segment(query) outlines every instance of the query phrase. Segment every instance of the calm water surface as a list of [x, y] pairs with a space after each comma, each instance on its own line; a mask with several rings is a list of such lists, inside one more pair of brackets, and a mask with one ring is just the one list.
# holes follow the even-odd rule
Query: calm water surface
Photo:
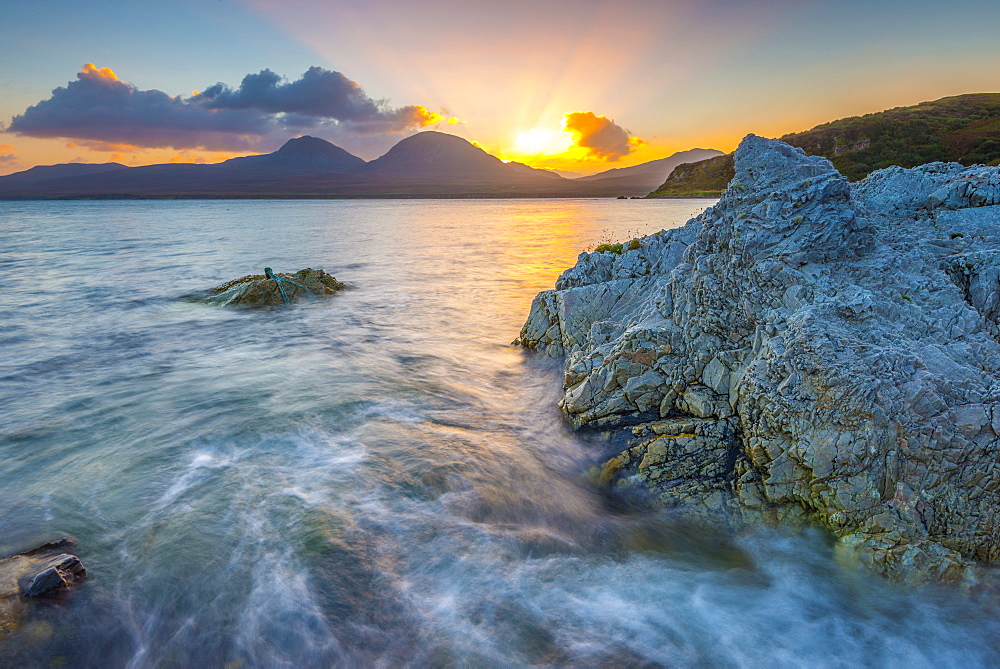
[[[705, 201], [533, 200], [507, 201], [0, 202], [0, 553], [6, 554], [67, 533], [76, 537], [91, 579], [63, 603], [30, 609], [26, 625], [0, 648], [0, 665], [13, 666], [175, 667], [489, 666], [983, 666], [1000, 664], [1000, 606], [938, 590], [907, 592], [838, 564], [825, 536], [762, 533], [730, 538], [694, 534], [645, 509], [623, 509], [588, 483], [587, 470], [609, 447], [567, 431], [558, 414], [560, 370], [510, 346], [537, 291], [548, 288], [587, 246], [680, 225], [707, 205]], [[184, 300], [184, 296], [268, 266], [283, 271], [320, 266], [355, 288], [330, 299], [278, 309], [232, 311]]]

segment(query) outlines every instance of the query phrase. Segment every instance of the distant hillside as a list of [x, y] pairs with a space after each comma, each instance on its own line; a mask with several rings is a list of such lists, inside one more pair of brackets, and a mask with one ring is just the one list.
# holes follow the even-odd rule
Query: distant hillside
[[[873, 171], [894, 165], [909, 167], [936, 161], [951, 161], [969, 165], [981, 163], [1000, 164], [1000, 93], [985, 93], [949, 97], [934, 101], [825, 123], [807, 131], [783, 136], [781, 140], [803, 149], [809, 154], [826, 156], [842, 174], [852, 181], [860, 180]], [[650, 193], [651, 197], [680, 197], [698, 195], [719, 195], [732, 177], [732, 156], [708, 160], [700, 169], [679, 168], [657, 189]]]
[[2, 177], [5, 183], [12, 184], [31, 184], [66, 177], [73, 177], [112, 171], [122, 169], [127, 169], [127, 165], [111, 162], [98, 164], [88, 163], [69, 163], [54, 165], [36, 166], [24, 171], [16, 172]]
[[851, 180], [860, 180], [875, 170], [894, 165], [909, 167], [936, 161], [952, 161], [967, 165], [1000, 162], [1000, 93], [962, 95], [823, 124], [805, 132], [786, 135], [781, 139], [810, 153], [828, 157], [839, 171]]
[[649, 197], [718, 197], [735, 174], [732, 154], [725, 154], [695, 163], [688, 163], [677, 166], [663, 184], [649, 195]]
[[606, 189], [619, 195], [636, 196], [644, 195], [662, 183], [679, 164], [696, 162], [724, 154], [717, 150], [696, 148], [679, 152], [667, 157], [624, 168], [617, 168], [575, 179], [575, 181]]

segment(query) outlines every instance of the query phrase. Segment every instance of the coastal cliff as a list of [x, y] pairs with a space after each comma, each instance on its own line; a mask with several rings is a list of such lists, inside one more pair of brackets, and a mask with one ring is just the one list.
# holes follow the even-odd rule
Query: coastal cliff
[[586, 253], [534, 302], [518, 343], [551, 356], [565, 356], [565, 387], [560, 406], [574, 426], [630, 429], [629, 447], [603, 465], [601, 479], [612, 485], [649, 489], [657, 503], [702, 522], [739, 526], [749, 523], [818, 523], [832, 531], [845, 551], [892, 578], [916, 582], [928, 580], [971, 581], [978, 565], [1000, 561], [1000, 374], [1000, 168], [934, 163], [911, 169], [888, 167], [852, 185], [827, 160], [783, 143], [749, 135], [735, 152], [735, 176], [719, 202], [683, 227], [635, 240], [619, 253]]

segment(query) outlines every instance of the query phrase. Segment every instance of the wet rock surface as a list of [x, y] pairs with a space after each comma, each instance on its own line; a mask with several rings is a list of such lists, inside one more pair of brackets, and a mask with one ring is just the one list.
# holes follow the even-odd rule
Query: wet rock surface
[[575, 427], [639, 425], [627, 450], [604, 465], [601, 475], [609, 485], [648, 487], [657, 503], [711, 522], [820, 523], [839, 537], [841, 547], [878, 571], [898, 579], [970, 581], [979, 566], [1000, 562], [1000, 328], [996, 317], [1000, 311], [1000, 168], [937, 163], [913, 169], [889, 168], [851, 185], [824, 158], [806, 156], [800, 149], [750, 135], [736, 151], [736, 175], [718, 203], [680, 229], [655, 233], [621, 254], [584, 254], [559, 279], [554, 290], [538, 294], [518, 342], [548, 355], [566, 357], [562, 409]]
[[85, 580], [87, 576], [86, 568], [75, 554], [75, 541], [69, 537], [47, 543], [33, 549], [0, 560], [0, 641], [19, 629], [27, 613], [29, 600], [43, 602], [47, 599], [62, 595]]
[[712, 528], [732, 529], [734, 519], [738, 518], [733, 493], [734, 468], [740, 453], [732, 421], [697, 418], [678, 418], [648, 422], [633, 428], [629, 447], [603, 464], [598, 477], [601, 482], [621, 489], [650, 488], [658, 505], [683, 511], [684, 520], [696, 520], [701, 524]]
[[348, 287], [333, 276], [321, 269], [306, 268], [293, 273], [285, 273], [250, 275], [233, 280], [211, 290], [205, 300], [212, 303], [228, 306], [258, 307], [279, 305], [298, 301], [302, 299], [328, 297]]

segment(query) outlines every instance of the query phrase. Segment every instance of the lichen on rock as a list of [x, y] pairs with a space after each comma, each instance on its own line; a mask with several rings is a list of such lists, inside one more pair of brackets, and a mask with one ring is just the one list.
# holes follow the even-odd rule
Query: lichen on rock
[[209, 291], [204, 300], [211, 303], [232, 306], [254, 307], [279, 305], [294, 302], [304, 297], [324, 297], [332, 295], [347, 287], [322, 269], [306, 268], [293, 273], [284, 273], [274, 274], [280, 281], [265, 274], [245, 276], [228, 282]]
[[1000, 168], [937, 163], [909, 170], [889, 167], [851, 185], [828, 161], [782, 143], [750, 135], [735, 152], [736, 175], [718, 203], [681, 228], [651, 235], [623, 254], [585, 254], [557, 280], [556, 289], [539, 294], [517, 342], [551, 356], [565, 356], [565, 389], [560, 405], [574, 426], [630, 427], [642, 433], [690, 422], [699, 440], [635, 437], [627, 450], [602, 469], [612, 484], [646, 486], [662, 506], [691, 508], [706, 519], [718, 510], [741, 522], [814, 522], [838, 535], [842, 547], [882, 573], [904, 580], [969, 580], [977, 565], [1000, 562], [1000, 345]]

